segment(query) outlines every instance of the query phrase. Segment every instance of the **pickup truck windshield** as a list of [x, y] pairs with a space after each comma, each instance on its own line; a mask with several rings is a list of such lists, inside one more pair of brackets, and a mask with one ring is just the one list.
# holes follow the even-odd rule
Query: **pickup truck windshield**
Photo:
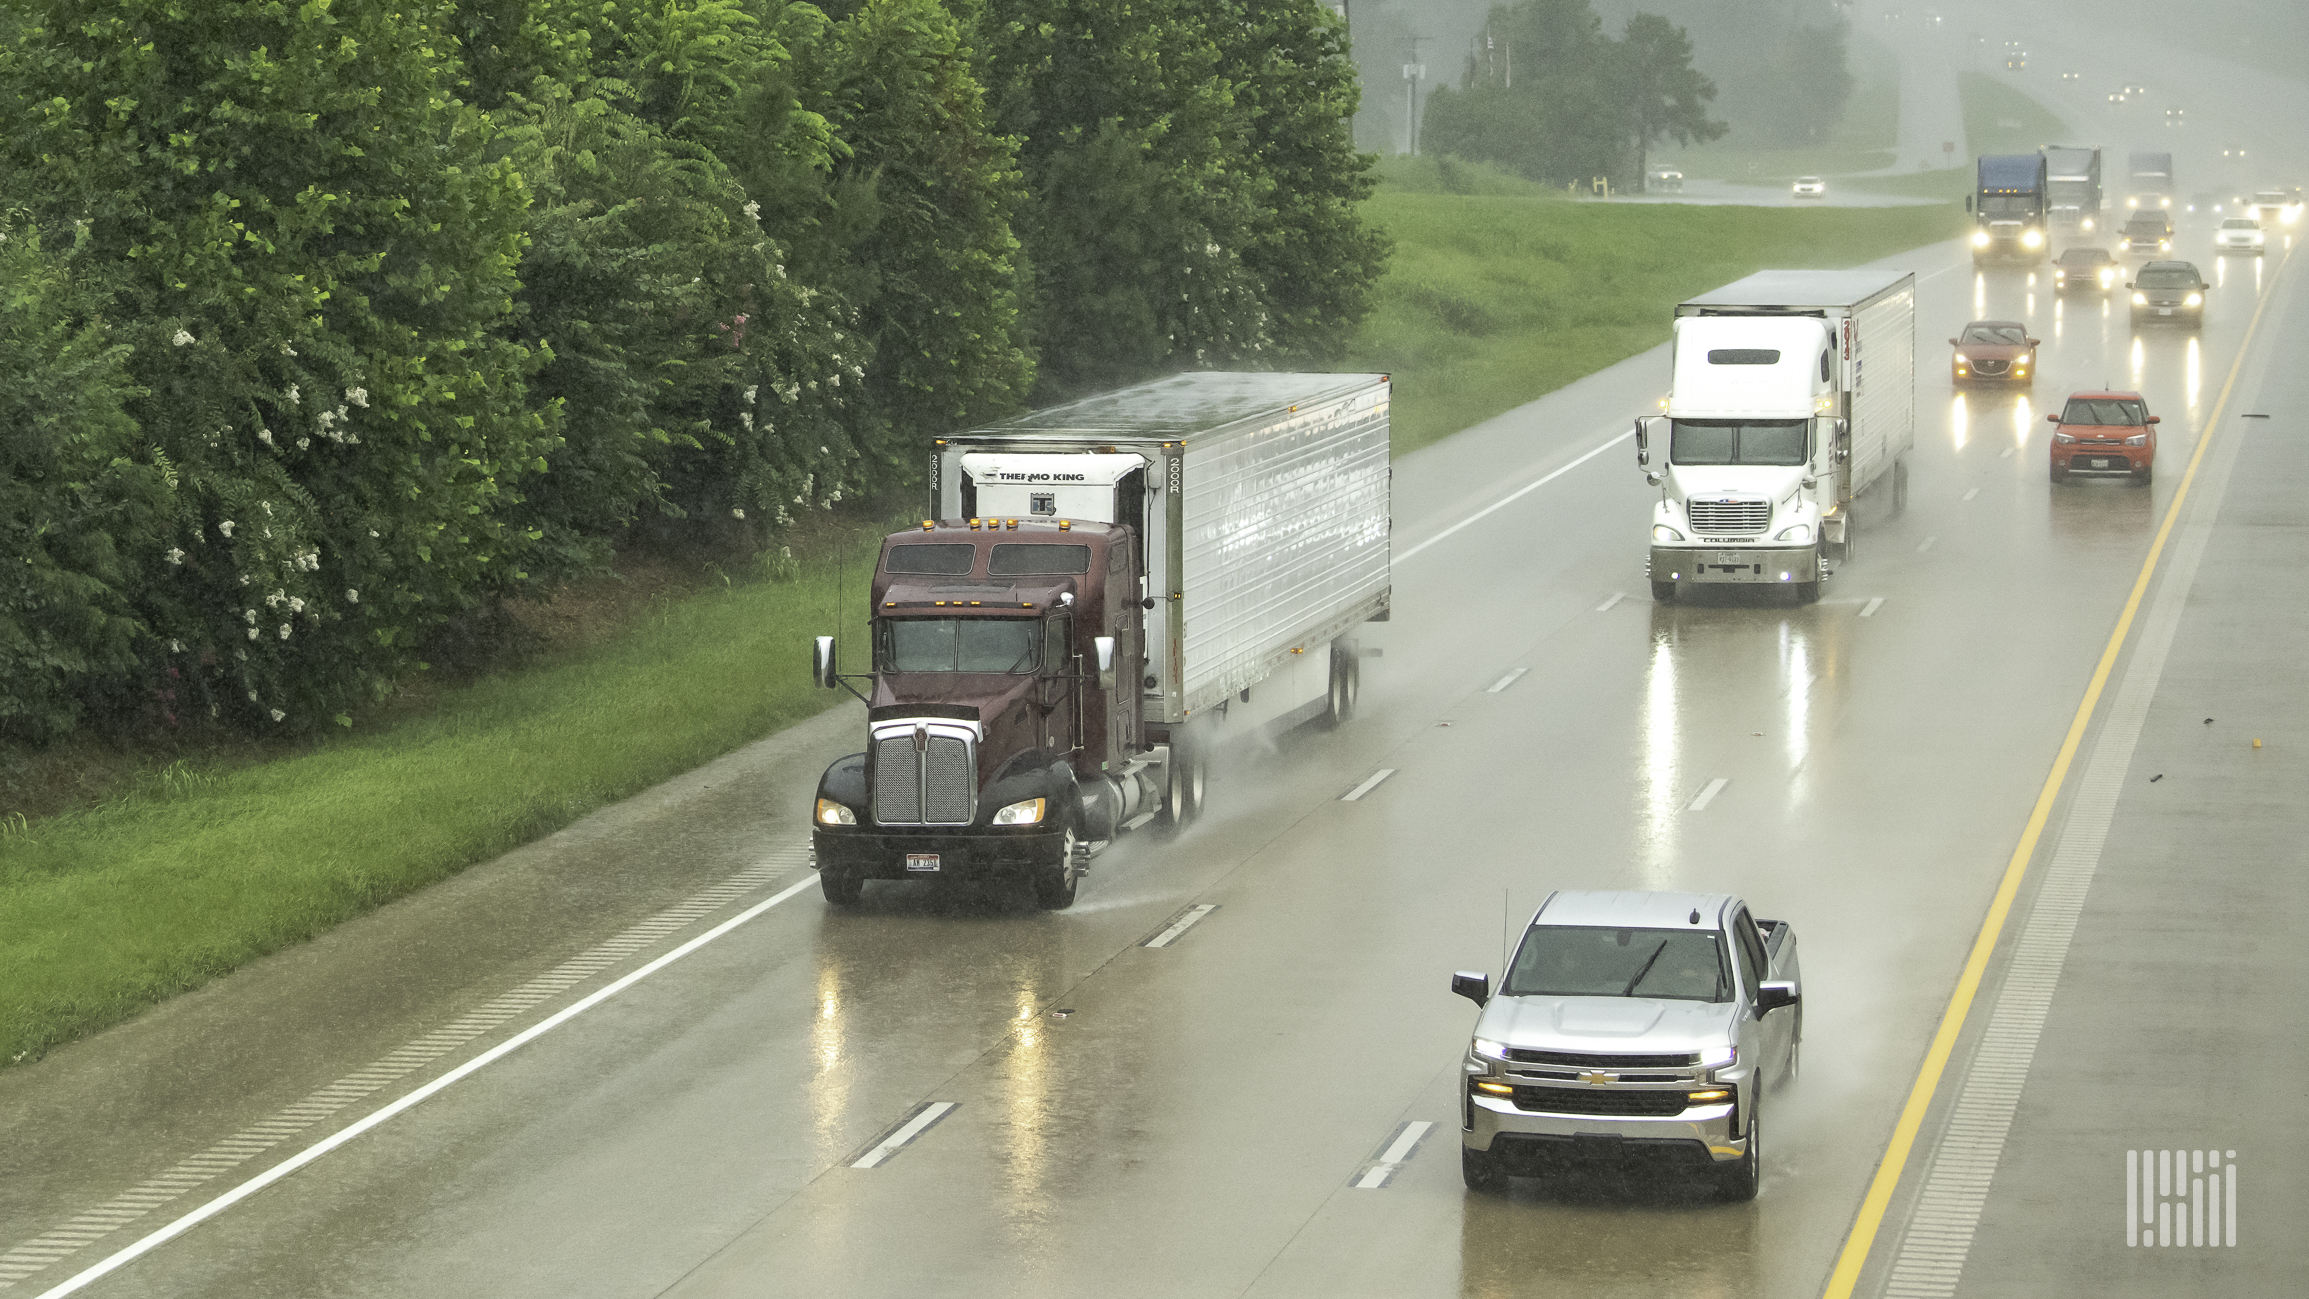
[[1699, 420], [1673, 421], [1670, 462], [1680, 465], [1755, 465], [1798, 466], [1807, 463], [1807, 421], [1756, 422]]
[[1604, 996], [1661, 998], [1716, 1002], [1731, 1000], [1730, 982], [1717, 932], [1680, 929], [1622, 929], [1570, 926], [1533, 926], [1527, 931], [1501, 988], [1503, 995]]
[[876, 636], [877, 668], [887, 672], [961, 672], [1018, 674], [1034, 672], [1038, 666], [1039, 620], [1018, 618], [988, 619], [891, 618], [880, 621]]

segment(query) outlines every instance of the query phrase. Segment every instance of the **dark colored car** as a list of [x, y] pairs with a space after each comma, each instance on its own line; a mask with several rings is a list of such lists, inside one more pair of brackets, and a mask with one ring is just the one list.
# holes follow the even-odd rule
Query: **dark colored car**
[[2135, 324], [2165, 323], [2202, 327], [2203, 307], [2209, 287], [2193, 264], [2180, 261], [2153, 261], [2145, 264], [2127, 287], [2132, 289], [2131, 322]]
[[2122, 267], [2112, 255], [2099, 247], [2078, 247], [2065, 250], [2055, 262], [2055, 292], [2066, 292], [2071, 290], [2111, 292], [2122, 279]]
[[2149, 414], [2142, 396], [2138, 392], [2092, 390], [2073, 393], [2059, 414], [2048, 414], [2046, 419], [2056, 425], [2050, 449], [2050, 477], [2053, 482], [2064, 482], [2072, 474], [2127, 476], [2136, 484], [2145, 485], [2151, 481], [2159, 417]]
[[1958, 337], [1952, 338], [1952, 382], [1959, 386], [1977, 383], [2032, 384], [2039, 339], [2027, 336], [2026, 325], [2015, 321], [1982, 320], [1969, 323]]
[[2126, 252], [2154, 254], [2170, 251], [2172, 242], [2172, 226], [2166, 213], [2160, 209], [2137, 210], [2127, 221], [2122, 231], [2122, 245]]

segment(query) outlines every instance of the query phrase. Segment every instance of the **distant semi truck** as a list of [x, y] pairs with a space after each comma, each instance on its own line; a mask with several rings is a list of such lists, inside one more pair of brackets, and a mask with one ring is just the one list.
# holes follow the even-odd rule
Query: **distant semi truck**
[[1673, 330], [1671, 387], [1665, 415], [1637, 419], [1638, 460], [1662, 495], [1655, 506], [1648, 566], [1653, 598], [1668, 602], [1689, 585], [1735, 583], [1787, 585], [1801, 602], [1817, 601], [1830, 557], [1849, 561], [1857, 546], [1852, 500], [1897, 467], [1913, 444], [1915, 416], [1915, 279], [1907, 272], [1778, 270], [1758, 273], [1677, 306]]
[[[1377, 374], [1193, 373], [1137, 385], [938, 440], [930, 452], [931, 517], [885, 539], [871, 584], [866, 750], [835, 762], [821, 778], [812, 815], [814, 859], [828, 901], [851, 905], [868, 879], [1014, 879], [1030, 884], [1043, 907], [1069, 906], [1091, 855], [1107, 840], [1150, 823], [1181, 827], [1201, 809], [1211, 748], [1234, 733], [1348, 717], [1360, 681], [1355, 629], [1390, 614], [1389, 378]], [[819, 686], [844, 686], [832, 637], [818, 637], [811, 668]]]
[[2102, 151], [2098, 146], [2048, 146], [2041, 150], [2046, 162], [2049, 218], [2054, 230], [2091, 234], [2100, 228], [2103, 208]]
[[2170, 211], [2173, 205], [2175, 190], [2171, 152], [2135, 151], [2129, 154], [2127, 208], [2156, 208]]
[[1975, 226], [1971, 241], [1975, 267], [1998, 262], [2032, 264], [2046, 257], [2049, 223], [2047, 158], [2041, 153], [2012, 155], [1985, 155], [1978, 157], [1976, 192], [1967, 199], [1967, 208], [1974, 214]]

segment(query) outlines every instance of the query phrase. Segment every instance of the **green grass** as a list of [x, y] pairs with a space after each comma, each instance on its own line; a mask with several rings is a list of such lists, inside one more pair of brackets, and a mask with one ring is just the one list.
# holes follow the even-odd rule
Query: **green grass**
[[813, 689], [805, 671], [811, 635], [835, 632], [857, 645], [877, 528], [862, 524], [796, 580], [732, 587], [667, 603], [656, 617], [576, 659], [451, 690], [431, 713], [369, 737], [344, 737], [307, 754], [213, 775], [173, 766], [136, 794], [94, 810], [0, 831], [0, 1068], [42, 1052], [571, 822], [578, 817], [821, 711], [845, 696]]
[[1394, 452], [1405, 454], [1665, 341], [1674, 303], [1766, 267], [1844, 267], [1960, 234], [1962, 213], [1945, 206], [1810, 209], [1582, 203], [1539, 199], [1405, 193], [1383, 188], [1369, 210], [1397, 241], [1393, 265], [1377, 289], [1377, 308], [1359, 333], [1347, 367], [1392, 373]]

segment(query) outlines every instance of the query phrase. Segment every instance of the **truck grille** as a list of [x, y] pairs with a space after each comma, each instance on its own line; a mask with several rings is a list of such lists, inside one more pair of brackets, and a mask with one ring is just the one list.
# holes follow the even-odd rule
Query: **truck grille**
[[1712, 535], [1760, 534], [1768, 525], [1771, 514], [1769, 501], [1711, 501], [1693, 500], [1688, 503], [1689, 520], [1696, 531]]
[[1521, 1048], [1509, 1048], [1505, 1053], [1507, 1059], [1525, 1063], [1564, 1065], [1587, 1069], [1661, 1068], [1666, 1069], [1689, 1067], [1699, 1063], [1697, 1054], [1688, 1053], [1658, 1054], [1604, 1054]]
[[1682, 1114], [1688, 1107], [1687, 1094], [1682, 1090], [1626, 1090], [1606, 1088], [1519, 1087], [1515, 1089], [1513, 1100], [1518, 1109], [1529, 1112], [1599, 1116], [1652, 1117], [1670, 1117]]
[[895, 735], [878, 742], [875, 755], [874, 818], [883, 825], [910, 824], [964, 825], [971, 822], [974, 802], [974, 767], [968, 743], [962, 739], [935, 735], [925, 736], [918, 750], [916, 735]]

